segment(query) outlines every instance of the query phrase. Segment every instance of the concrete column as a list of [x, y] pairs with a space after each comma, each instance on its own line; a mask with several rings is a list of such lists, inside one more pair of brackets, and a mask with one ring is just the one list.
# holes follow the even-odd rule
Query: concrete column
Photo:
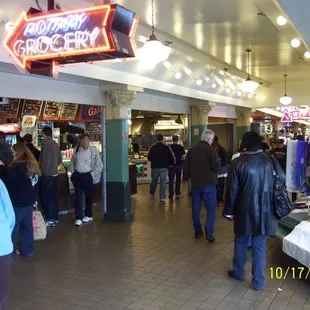
[[208, 116], [209, 114], [215, 106], [216, 104], [213, 102], [204, 101], [202, 100], [192, 99], [190, 100], [191, 108], [191, 118], [192, 122], [191, 131], [191, 145], [196, 145], [201, 139], [201, 134], [207, 129], [208, 123]]
[[136, 95], [136, 91], [122, 90], [105, 91], [106, 101], [107, 117], [106, 126], [107, 148], [106, 154], [107, 164], [107, 211], [104, 217], [105, 220], [112, 221], [131, 221], [133, 218], [131, 207], [131, 193], [129, 179], [129, 158], [128, 125], [128, 121], [131, 117], [131, 104]]
[[253, 113], [254, 112], [253, 109], [246, 108], [240, 107], [236, 107], [236, 113], [237, 117], [236, 126], [236, 138], [235, 140], [237, 144], [237, 148], [239, 148], [240, 144], [241, 141], [244, 134], [245, 133], [250, 130], [250, 120], [251, 116]]

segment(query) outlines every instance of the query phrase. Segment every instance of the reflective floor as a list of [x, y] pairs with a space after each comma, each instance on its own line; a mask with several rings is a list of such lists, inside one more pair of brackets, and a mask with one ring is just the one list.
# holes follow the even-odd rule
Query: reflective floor
[[140, 186], [138, 196], [133, 197], [133, 207], [135, 218], [134, 223], [108, 223], [101, 221], [99, 209], [94, 223], [78, 228], [73, 227], [73, 216], [69, 215], [61, 218], [61, 222], [57, 228], [49, 228], [47, 240], [36, 242], [35, 257], [28, 259], [17, 258], [13, 263], [11, 292], [9, 310], [24, 309], [56, 310], [61, 309], [71, 310], [94, 309], [131, 309], [135, 310], [178, 309], [215, 309], [219, 310], [230, 309], [242, 310], [247, 309], [310, 309], [310, 281], [288, 278], [284, 280], [270, 279], [270, 267], [298, 266], [296, 262], [282, 253], [280, 239], [269, 239], [268, 244], [266, 278], [266, 289], [262, 292], [255, 292], [249, 288], [251, 276], [250, 271], [250, 249], [247, 267], [247, 277], [245, 283], [239, 283], [226, 277], [226, 271], [231, 265], [233, 244], [232, 223], [220, 217], [222, 208], [218, 208], [218, 216], [216, 226], [216, 244], [210, 244], [203, 239], [195, 240], [192, 232], [190, 199], [184, 186], [182, 199], [161, 205], [158, 198], [152, 199], [148, 197], [148, 186]]

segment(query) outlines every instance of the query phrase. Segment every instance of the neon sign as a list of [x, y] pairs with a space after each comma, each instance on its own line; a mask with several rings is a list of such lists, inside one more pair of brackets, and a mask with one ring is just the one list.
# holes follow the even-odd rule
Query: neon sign
[[285, 110], [285, 111], [282, 117], [281, 122], [293, 122], [297, 120], [309, 120], [310, 118], [310, 110], [306, 109], [296, 109], [294, 110]]
[[37, 14], [29, 16], [25, 13], [22, 13], [13, 30], [4, 40], [4, 45], [19, 66], [23, 68], [29, 68], [32, 62], [36, 62], [49, 61], [56, 64], [66, 64], [107, 60], [135, 59], [136, 48], [134, 38], [138, 22], [134, 13], [119, 5], [104, 5], [85, 9], [76, 10], [68, 12], [54, 12], [50, 14]]

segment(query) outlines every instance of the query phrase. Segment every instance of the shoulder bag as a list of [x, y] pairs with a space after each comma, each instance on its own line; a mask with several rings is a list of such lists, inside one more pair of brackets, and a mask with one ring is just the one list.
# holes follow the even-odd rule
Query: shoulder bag
[[272, 156], [271, 159], [273, 164], [274, 184], [274, 209], [275, 215], [278, 219], [282, 219], [284, 217], [288, 216], [290, 213], [294, 208], [294, 207], [288, 195], [285, 185], [283, 185], [277, 173], [276, 172], [276, 167], [275, 160]]

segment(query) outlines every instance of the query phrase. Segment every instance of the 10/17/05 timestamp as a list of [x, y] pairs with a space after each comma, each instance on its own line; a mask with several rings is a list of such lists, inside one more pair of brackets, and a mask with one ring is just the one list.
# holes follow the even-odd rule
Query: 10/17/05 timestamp
[[291, 278], [296, 279], [305, 279], [307, 280], [310, 276], [310, 268], [302, 267], [271, 267], [269, 268], [270, 274], [270, 278], [273, 279], [284, 280], [288, 277], [291, 276]]

